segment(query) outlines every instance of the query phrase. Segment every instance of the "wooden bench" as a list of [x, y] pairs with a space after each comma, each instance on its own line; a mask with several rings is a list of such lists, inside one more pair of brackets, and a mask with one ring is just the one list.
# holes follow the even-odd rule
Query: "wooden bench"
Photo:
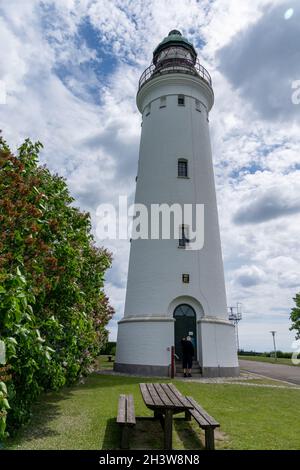
[[193, 405], [193, 408], [186, 411], [186, 416], [187, 418], [192, 416], [203, 430], [205, 431], [205, 446], [206, 450], [215, 450], [214, 433], [215, 428], [220, 427], [220, 424], [212, 417], [190, 396], [186, 396], [186, 398], [191, 405]]
[[121, 446], [120, 444], [121, 449], [129, 449], [129, 440], [130, 430], [135, 426], [136, 422], [133, 397], [132, 395], [127, 395], [121, 394], [119, 397], [118, 409], [117, 422], [121, 427]]
[[161, 383], [141, 383], [140, 386], [141, 391], [144, 402], [148, 408], [154, 411], [154, 418], [160, 420], [164, 431], [164, 449], [168, 450], [172, 450], [172, 439], [173, 415], [181, 413], [193, 408], [193, 407], [172, 383], [167, 384]]

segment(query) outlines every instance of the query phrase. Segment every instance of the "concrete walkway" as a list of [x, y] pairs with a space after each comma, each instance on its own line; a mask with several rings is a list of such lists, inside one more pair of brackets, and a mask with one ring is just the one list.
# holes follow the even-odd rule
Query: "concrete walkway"
[[[199, 374], [192, 374], [192, 378], [184, 378], [182, 374], [178, 373], [175, 377], [176, 380], [181, 380], [185, 382], [196, 382], [194, 381], [205, 383], [227, 383], [225, 382], [231, 383], [235, 381], [245, 381], [260, 377], [255, 374], [243, 372], [239, 377], [221, 377], [211, 378], [203, 377]], [[104, 375], [110, 375], [117, 376], [145, 378], [145, 375], [135, 374], [130, 374], [123, 372], [117, 372], [111, 369], [102, 369], [95, 371], [97, 374]], [[151, 378], [168, 380], [168, 377], [153, 376]]]
[[269, 378], [277, 380], [282, 380], [293, 384], [300, 385], [300, 366], [292, 366], [280, 364], [275, 364], [271, 363], [254, 361], [241, 360], [239, 361], [241, 370], [253, 373], [262, 375]]

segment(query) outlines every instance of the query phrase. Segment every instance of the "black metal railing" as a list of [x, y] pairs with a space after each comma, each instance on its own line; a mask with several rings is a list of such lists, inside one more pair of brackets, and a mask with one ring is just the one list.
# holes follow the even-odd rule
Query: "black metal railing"
[[212, 80], [210, 75], [208, 71], [202, 66], [198, 60], [194, 64], [194, 62], [185, 58], [184, 59], [180, 58], [169, 58], [162, 61], [155, 65], [152, 63], [143, 73], [140, 78], [139, 83], [139, 91], [150, 79], [160, 75], [171, 73], [184, 73], [193, 75], [197, 76], [201, 78], [205, 81], [212, 87]]

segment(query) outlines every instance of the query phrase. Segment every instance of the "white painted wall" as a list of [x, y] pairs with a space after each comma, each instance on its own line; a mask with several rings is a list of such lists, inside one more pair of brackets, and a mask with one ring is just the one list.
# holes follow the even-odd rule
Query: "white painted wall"
[[[143, 117], [143, 121], [135, 202], [144, 204], [150, 207], [151, 203], [194, 203], [205, 204], [205, 235], [204, 248], [200, 251], [178, 249], [178, 240], [132, 240], [125, 309], [125, 317], [149, 315], [155, 316], [168, 315], [168, 306], [175, 297], [187, 295], [198, 300], [203, 307], [205, 315], [226, 318], [227, 312], [222, 259], [209, 132], [207, 116], [207, 111], [212, 106], [213, 96], [208, 86], [199, 78], [183, 74], [172, 74], [152, 80], [142, 88], [137, 100], [141, 112], [151, 102], [151, 114]], [[189, 179], [177, 178], [177, 160], [181, 157], [187, 158], [189, 167]], [[185, 106], [181, 107], [176, 103], [178, 94], [185, 94]], [[182, 284], [182, 273], [190, 273], [190, 284]], [[166, 96], [167, 107], [160, 108], [160, 96]], [[195, 98], [202, 102], [201, 112], [196, 110]]]
[[174, 319], [170, 319], [170, 321], [137, 321], [119, 322], [118, 339], [118, 344], [116, 358], [116, 363], [129, 364], [163, 366], [169, 366], [171, 361], [171, 354], [170, 349], [173, 344]]
[[[202, 364], [208, 367], [237, 367], [237, 359], [233, 327], [227, 320], [227, 308], [212, 159], [209, 131], [208, 114], [213, 104], [213, 91], [203, 80], [191, 75], [178, 73], [165, 75], [152, 79], [142, 88], [137, 97], [137, 104], [143, 118], [135, 202], [144, 204], [149, 207], [154, 203], [181, 204], [194, 203], [205, 204], [205, 237], [203, 249], [199, 251], [179, 249], [177, 240], [132, 240], [131, 247], [124, 318], [119, 324], [116, 362], [123, 364], [170, 365], [170, 355], [166, 348], [174, 343], [174, 329], [173, 314], [175, 307], [186, 299], [195, 309], [198, 322], [203, 318], [221, 319], [224, 323], [198, 323], [199, 358]], [[177, 178], [177, 162], [179, 158], [187, 158], [189, 167], [189, 179]], [[190, 273], [190, 283], [185, 285], [182, 281], [182, 273]], [[178, 106], [177, 99], [179, 94], [185, 95], [185, 106]], [[160, 108], [160, 96], [166, 96], [166, 107]], [[201, 112], [196, 110], [196, 99], [201, 102]], [[150, 114], [146, 117], [145, 108], [151, 104]], [[141, 321], [150, 317], [153, 321]], [[171, 321], [162, 322], [162, 317]]]
[[238, 367], [238, 360], [236, 352], [236, 342], [235, 329], [234, 325], [228, 322], [217, 322], [213, 319], [204, 319], [198, 323], [198, 344], [199, 354], [202, 360], [202, 364], [206, 367], [212, 367], [216, 368], [221, 367]]

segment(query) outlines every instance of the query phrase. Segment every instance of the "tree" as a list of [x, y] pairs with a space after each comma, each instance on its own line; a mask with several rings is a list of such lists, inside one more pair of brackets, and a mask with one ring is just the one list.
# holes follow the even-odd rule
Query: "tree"
[[291, 315], [290, 313], [290, 318], [292, 322], [292, 326], [291, 326], [290, 330], [296, 330], [296, 339], [300, 339], [300, 293], [298, 293], [293, 299], [296, 305], [296, 307], [292, 308]]
[[6, 345], [7, 361], [11, 371], [11, 379], [5, 383], [0, 379], [0, 437], [4, 435], [6, 418], [9, 430], [13, 430], [29, 418], [31, 405], [41, 391], [55, 389], [74, 382], [91, 370], [95, 358], [107, 340], [106, 326], [114, 312], [103, 289], [105, 271], [111, 266], [111, 254], [103, 248], [96, 247], [91, 232], [90, 215], [73, 206], [74, 200], [70, 195], [65, 180], [57, 175], [53, 175], [46, 167], [38, 165], [39, 152], [42, 147], [41, 142], [33, 143], [27, 138], [14, 157], [5, 141], [0, 136], [0, 338]]

